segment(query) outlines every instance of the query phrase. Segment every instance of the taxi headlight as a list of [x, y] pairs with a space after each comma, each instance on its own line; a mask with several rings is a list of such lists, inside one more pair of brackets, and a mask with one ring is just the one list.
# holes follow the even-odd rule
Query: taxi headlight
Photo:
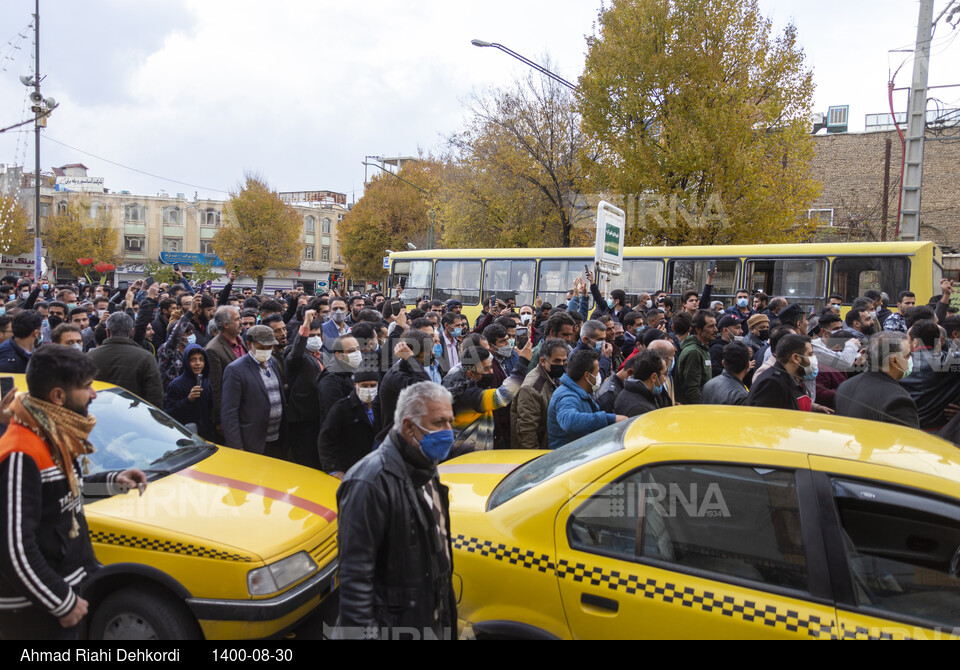
[[248, 590], [251, 596], [261, 596], [280, 592], [292, 584], [310, 575], [318, 569], [317, 565], [305, 550], [272, 564], [252, 570], [248, 574]]

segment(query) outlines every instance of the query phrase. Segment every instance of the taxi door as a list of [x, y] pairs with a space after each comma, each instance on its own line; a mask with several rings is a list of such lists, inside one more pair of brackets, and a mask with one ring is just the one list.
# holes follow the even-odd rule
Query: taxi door
[[819, 499], [823, 525], [835, 584], [839, 633], [841, 639], [939, 639], [960, 638], [960, 501], [946, 480], [869, 463], [811, 455], [812, 474]]
[[805, 455], [743, 448], [662, 445], [645, 450], [580, 491], [560, 510], [555, 523], [558, 585], [572, 637], [625, 639], [726, 638], [836, 638], [837, 628], [813, 486]]

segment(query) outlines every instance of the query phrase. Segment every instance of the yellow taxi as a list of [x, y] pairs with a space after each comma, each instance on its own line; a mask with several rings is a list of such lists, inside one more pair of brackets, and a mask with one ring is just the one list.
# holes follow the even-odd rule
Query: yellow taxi
[[[207, 443], [155, 407], [119, 387], [94, 382], [97, 397], [88, 410], [98, 421], [89, 438], [97, 452], [89, 457], [88, 474], [136, 467], [148, 474], [149, 484], [141, 497], [136, 490], [118, 496], [89, 483], [84, 489], [85, 511], [96, 556], [105, 566], [83, 585], [83, 595], [91, 603], [86, 625], [90, 639], [261, 639], [285, 631], [316, 609], [333, 591], [337, 566], [336, 525], [336, 479], [311, 469]], [[18, 389], [26, 389], [23, 375], [13, 375]]]
[[598, 432], [555, 451], [489, 451], [470, 454], [440, 465], [441, 479], [450, 489], [451, 529], [461, 634], [481, 638], [752, 638], [857, 639], [947, 638], [960, 636], [960, 449], [920, 431], [872, 422], [794, 412], [736, 407], [680, 407], [657, 411]]

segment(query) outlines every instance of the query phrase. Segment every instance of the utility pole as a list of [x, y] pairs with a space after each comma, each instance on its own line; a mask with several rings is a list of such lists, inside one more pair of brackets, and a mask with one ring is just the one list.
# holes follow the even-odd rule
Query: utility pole
[[887, 234], [889, 219], [889, 195], [892, 140], [888, 138], [885, 143], [884, 177], [883, 188], [882, 217], [881, 241], [887, 241]]
[[[41, 206], [40, 202], [41, 176], [40, 143], [40, 133], [43, 110], [40, 103], [36, 101], [35, 106], [36, 119], [35, 124], [35, 247], [34, 251], [35, 259], [35, 279], [38, 283], [41, 277], [42, 253], [41, 230]], [[39, 11], [39, 0], [36, 0], [36, 8], [34, 17], [35, 37], [35, 66], [34, 81], [35, 93], [34, 100], [43, 100], [40, 91], [40, 78]]]
[[932, 37], [934, 0], [921, 0], [919, 13], [913, 76], [909, 100], [907, 136], [905, 142], [905, 161], [902, 188], [902, 208], [900, 213], [899, 230], [901, 240], [919, 240], [924, 144], [925, 136], [927, 96], [930, 52], [930, 45]]

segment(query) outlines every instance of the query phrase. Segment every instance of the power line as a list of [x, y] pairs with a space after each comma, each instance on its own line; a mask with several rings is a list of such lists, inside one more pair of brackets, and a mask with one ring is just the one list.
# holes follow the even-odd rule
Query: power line
[[43, 135], [44, 140], [52, 142], [91, 157], [127, 170], [165, 181], [195, 188], [229, 195], [230, 191], [198, 185], [164, 177], [122, 164], [77, 148], [52, 138], [46, 135]]

